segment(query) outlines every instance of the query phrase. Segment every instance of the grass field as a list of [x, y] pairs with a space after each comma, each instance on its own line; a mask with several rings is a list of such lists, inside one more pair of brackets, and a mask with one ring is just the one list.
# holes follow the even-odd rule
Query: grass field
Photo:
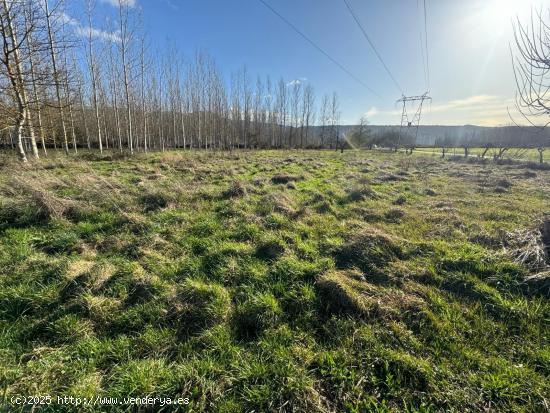
[[[429, 156], [360, 152], [235, 152], [233, 153], [175, 152], [127, 157], [89, 155], [70, 160], [59, 157], [24, 166], [5, 161], [0, 170], [0, 381], [5, 411], [24, 410], [10, 403], [12, 395], [123, 396], [187, 396], [191, 402], [179, 411], [230, 412], [318, 412], [547, 411], [550, 403], [550, 306], [548, 294], [523, 281], [532, 273], [546, 270], [536, 233], [549, 209], [550, 171], [534, 171], [521, 166], [450, 162]], [[133, 411], [128, 406], [108, 407], [87, 406], [81, 411]], [[75, 407], [51, 405], [41, 411], [74, 411]], [[520, 256], [525, 260], [520, 266], [513, 258]]]
[[[510, 148], [505, 153], [503, 157], [505, 159], [511, 158], [509, 159], [523, 160], [527, 162], [539, 162], [540, 158], [540, 154], [536, 148]], [[422, 154], [427, 155], [441, 156], [443, 150], [439, 147], [419, 147], [414, 150]], [[446, 156], [464, 156], [464, 149], [460, 147], [456, 147], [454, 148], [446, 148]], [[486, 148], [476, 147], [478, 148], [469, 148], [469, 157], [477, 157], [482, 155]], [[491, 159], [498, 153], [498, 148], [490, 148], [484, 157]], [[545, 161], [548, 161], [547, 155], [549, 155], [550, 151], [544, 151], [543, 156]]]

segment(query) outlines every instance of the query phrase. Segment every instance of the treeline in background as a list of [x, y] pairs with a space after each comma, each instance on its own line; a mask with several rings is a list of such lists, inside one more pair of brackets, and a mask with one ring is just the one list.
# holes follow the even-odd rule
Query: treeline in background
[[[337, 93], [322, 96], [321, 104], [317, 108], [314, 87], [303, 80], [274, 80], [253, 76], [243, 67], [225, 80], [214, 59], [206, 53], [196, 52], [192, 59], [184, 59], [176, 47], [169, 43], [159, 51], [151, 46], [142, 24], [138, 9], [125, 0], [117, 1], [117, 17], [110, 27], [99, 29], [91, 24], [95, 20], [93, 0], [83, 0], [87, 22], [83, 24], [66, 13], [64, 2], [48, 0], [0, 0], [0, 33], [4, 45], [0, 58], [0, 146], [16, 150], [22, 160], [26, 161], [28, 153], [37, 158], [51, 150], [63, 150], [68, 154], [80, 148], [134, 152], [178, 148], [230, 149], [237, 148], [281, 148], [336, 147], [338, 143], [340, 110]], [[322, 125], [315, 134], [312, 128], [314, 124]]]

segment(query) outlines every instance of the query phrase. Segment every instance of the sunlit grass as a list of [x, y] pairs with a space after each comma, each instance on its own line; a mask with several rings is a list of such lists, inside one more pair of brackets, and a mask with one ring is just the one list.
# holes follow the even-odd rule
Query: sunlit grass
[[232, 154], [182, 151], [115, 159], [87, 153], [86, 160], [57, 157], [24, 167], [12, 166], [0, 170], [0, 381], [6, 402], [11, 395], [136, 396], [181, 396], [190, 398], [189, 411], [416, 411], [544, 411], [549, 401], [550, 347], [550, 305], [547, 296], [527, 294], [521, 283], [529, 270], [515, 263], [502, 247], [506, 232], [531, 228], [548, 206], [550, 172], [520, 166], [450, 162], [431, 156], [362, 152], [236, 152]]

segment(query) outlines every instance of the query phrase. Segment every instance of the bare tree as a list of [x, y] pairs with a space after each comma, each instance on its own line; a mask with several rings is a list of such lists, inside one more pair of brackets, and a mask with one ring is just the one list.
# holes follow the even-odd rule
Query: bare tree
[[339, 134], [339, 122], [340, 116], [339, 103], [338, 96], [336, 92], [334, 92], [331, 99], [330, 104], [330, 123], [333, 146], [337, 151], [340, 143]]
[[314, 90], [312, 85], [308, 84], [304, 89], [303, 94], [302, 111], [301, 146], [302, 148], [307, 147], [308, 143], [309, 133], [310, 127], [314, 122], [314, 116], [315, 95]]
[[29, 69], [31, 57], [36, 49], [28, 47], [29, 37], [39, 26], [38, 12], [35, 3], [27, 0], [3, 0], [0, 4], [0, 32], [3, 42], [2, 53], [0, 60], [9, 84], [9, 94], [14, 98], [15, 108], [12, 118], [13, 122], [12, 127], [11, 142], [17, 142], [18, 155], [23, 162], [27, 160], [23, 144], [22, 136], [24, 124], [28, 127], [32, 152], [35, 158], [39, 158], [35, 137], [31, 111], [31, 103], [27, 89], [29, 83], [36, 86], [36, 78], [33, 74], [34, 69]]
[[41, 100], [39, 96], [39, 88], [38, 84], [39, 80], [37, 74], [35, 62], [36, 57], [34, 56], [36, 48], [34, 42], [32, 30], [30, 30], [30, 23], [31, 17], [27, 9], [27, 13], [25, 17], [26, 30], [28, 34], [27, 37], [27, 45], [29, 56], [29, 67], [33, 92], [34, 106], [37, 116], [38, 124], [42, 147], [45, 157], [47, 153], [43, 123], [41, 105]]
[[102, 130], [101, 126], [98, 102], [98, 67], [95, 54], [94, 41], [92, 29], [93, 0], [87, 0], [86, 5], [86, 11], [88, 19], [88, 29], [86, 55], [90, 74], [91, 90], [92, 104], [95, 118], [98, 144], [100, 153], [103, 153]]
[[52, 67], [58, 108], [63, 137], [64, 150], [67, 155], [69, 154], [68, 141], [65, 119], [64, 109], [61, 92], [61, 83], [57, 60], [57, 44], [55, 40], [55, 36], [52, 21], [53, 11], [56, 11], [60, 6], [60, 2], [57, 3], [51, 12], [48, 4], [48, 0], [43, 1], [49, 44]]
[[132, 114], [130, 100], [130, 64], [130, 49], [133, 38], [132, 26], [130, 28], [129, 11], [129, 2], [125, 0], [118, 0], [119, 22], [119, 29], [120, 41], [118, 41], [122, 67], [126, 110], [127, 137], [129, 149], [132, 154], [134, 150], [133, 145], [133, 133]]
[[320, 144], [322, 149], [325, 145], [325, 142], [327, 130], [327, 124], [329, 120], [329, 103], [330, 99], [328, 95], [324, 94], [322, 102], [320, 120], [321, 125], [320, 138]]
[[549, 80], [550, 64], [550, 26], [544, 19], [541, 12], [537, 12], [535, 16], [531, 15], [530, 23], [523, 24], [517, 17], [514, 27], [516, 50], [515, 56], [512, 57], [517, 88], [516, 105], [522, 116], [533, 126], [538, 118], [544, 118], [543, 127], [549, 126], [550, 122], [547, 118], [550, 113], [550, 84]]

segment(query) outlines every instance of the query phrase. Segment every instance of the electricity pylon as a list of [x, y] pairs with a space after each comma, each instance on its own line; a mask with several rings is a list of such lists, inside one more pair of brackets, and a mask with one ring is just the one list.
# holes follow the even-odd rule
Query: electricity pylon
[[[406, 136], [414, 136], [413, 145], [416, 144], [418, 134], [418, 130], [420, 123], [422, 112], [423, 105], [425, 101], [431, 101], [432, 99], [427, 92], [420, 96], [412, 96], [408, 97], [403, 95], [403, 97], [396, 102], [399, 103], [403, 103], [401, 122], [399, 133], [399, 137], [397, 147], [401, 146], [400, 145], [401, 139], [403, 135], [405, 129]], [[415, 103], [419, 102], [417, 109], [412, 119], [413, 120], [409, 119], [407, 108], [407, 103], [411, 103], [409, 102]]]

